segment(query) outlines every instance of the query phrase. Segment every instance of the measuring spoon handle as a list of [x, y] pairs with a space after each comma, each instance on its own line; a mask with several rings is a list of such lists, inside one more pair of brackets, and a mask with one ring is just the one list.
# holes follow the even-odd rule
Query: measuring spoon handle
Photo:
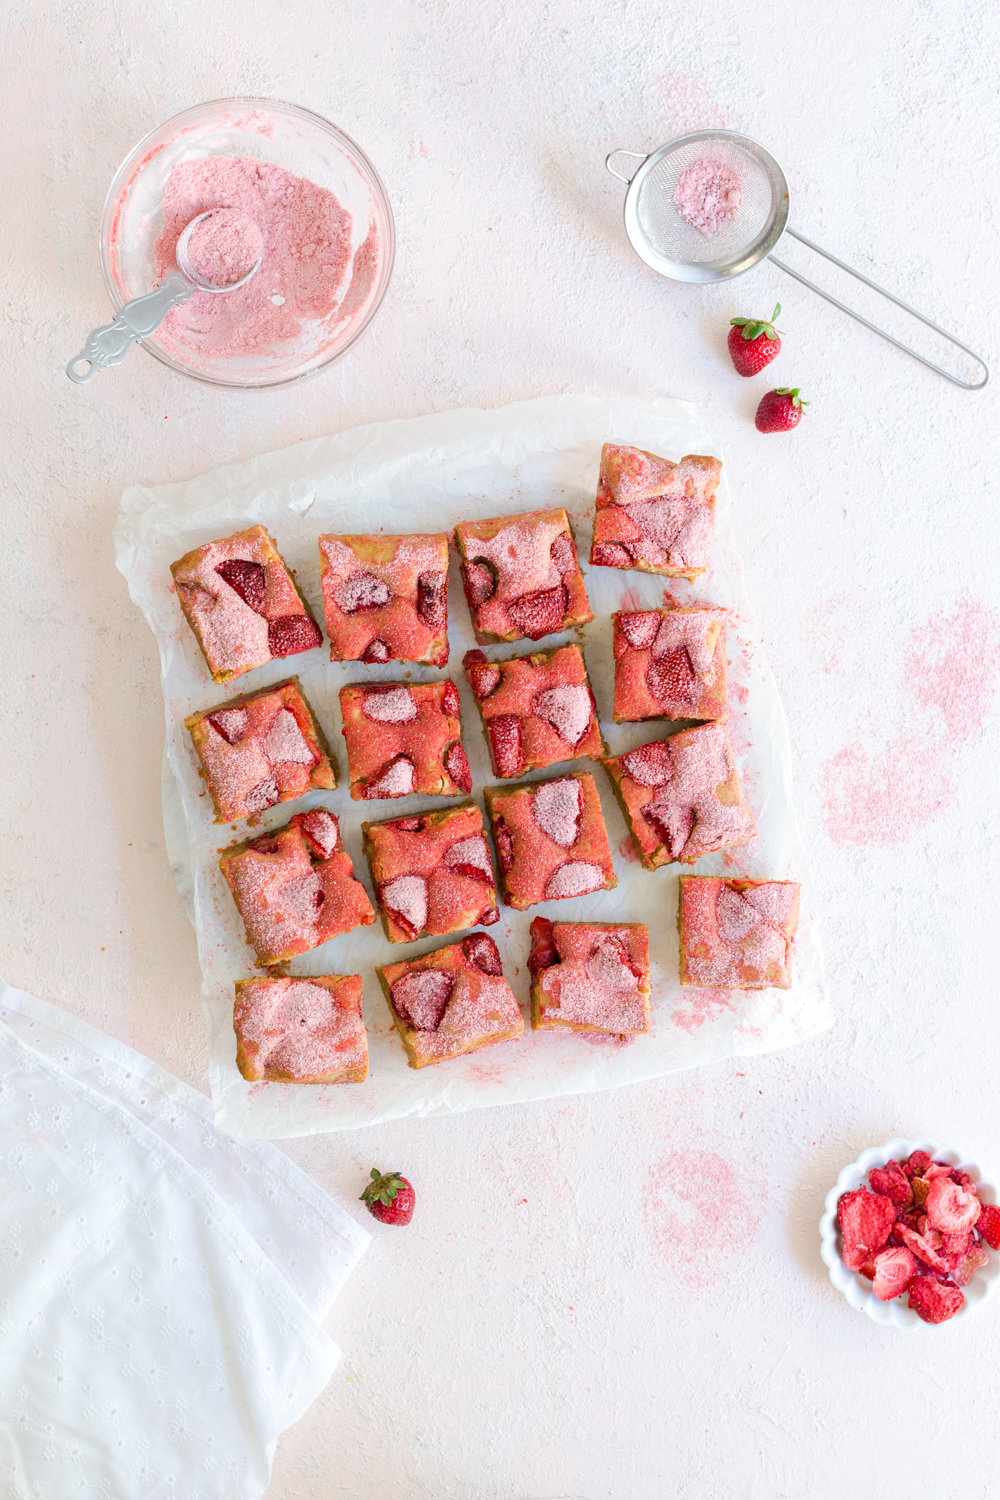
[[99, 371], [124, 360], [132, 344], [154, 332], [171, 309], [187, 301], [197, 289], [180, 274], [170, 274], [152, 292], [130, 301], [123, 306], [112, 323], [95, 329], [89, 334], [83, 349], [66, 367], [66, 373], [75, 383], [86, 383]]

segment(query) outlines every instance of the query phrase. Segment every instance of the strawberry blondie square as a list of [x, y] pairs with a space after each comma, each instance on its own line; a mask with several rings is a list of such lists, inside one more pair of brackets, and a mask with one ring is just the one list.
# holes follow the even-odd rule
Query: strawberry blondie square
[[499, 918], [492, 863], [478, 806], [472, 802], [459, 807], [380, 823], [363, 823], [365, 846], [387, 937], [392, 942], [409, 942], [424, 936], [441, 936], [477, 925], [493, 925]]
[[185, 721], [201, 764], [201, 772], [211, 795], [218, 824], [250, 818], [279, 803], [294, 800], [312, 789], [332, 790], [337, 786], [337, 763], [296, 678], [291, 678], [270, 688], [229, 701], [219, 707], [189, 716]]
[[682, 985], [727, 989], [790, 988], [792, 983], [792, 956], [799, 915], [800, 884], [788, 881], [765, 881], [681, 875], [678, 923], [680, 935], [680, 981]]
[[726, 731], [721, 724], [710, 723], [684, 730], [663, 740], [650, 742], [604, 762], [643, 864], [648, 869], [676, 861], [688, 864], [718, 850], [747, 842], [757, 834], [756, 824], [743, 796], [740, 781]]
[[709, 720], [724, 719], [727, 711], [726, 636], [727, 609], [673, 607], [638, 611], [621, 611], [614, 614], [614, 722], [625, 722], [656, 718]]
[[722, 465], [716, 458], [687, 454], [677, 465], [642, 449], [606, 443], [602, 452], [590, 563], [596, 565], [630, 569], [693, 580], [708, 568], [714, 524], [715, 496]]
[[409, 685], [397, 683], [361, 684], [340, 689], [342, 727], [347, 749], [352, 798], [356, 800], [394, 798], [416, 793], [441, 796], [467, 795], [472, 789], [471, 773], [461, 739], [460, 701], [454, 682], [447, 680], [438, 683]]
[[331, 937], [375, 922], [374, 910], [364, 888], [354, 875], [352, 861], [342, 846], [337, 819], [324, 808], [295, 815], [285, 827], [225, 851], [218, 862], [231, 891], [261, 968], [283, 963], [326, 942]]
[[484, 933], [476, 933], [455, 944], [417, 958], [376, 969], [411, 1068], [418, 1068], [438, 1063], [498, 1042], [519, 1039], [523, 1033], [523, 1020], [517, 1002], [503, 975], [499, 952], [492, 938]]
[[572, 923], [554, 922], [537, 916], [531, 922], [531, 947], [527, 965], [531, 974], [531, 1024], [533, 1030], [568, 1030], [623, 1035], [649, 1032], [649, 975], [648, 928], [641, 924]]
[[367, 1036], [362, 1019], [362, 976], [327, 975], [308, 978], [257, 978], [235, 982], [234, 1028], [237, 1040], [237, 1066], [245, 1080], [308, 1084], [338, 1084], [364, 1081], [368, 1072]]
[[562, 507], [472, 522], [461, 522], [455, 529], [455, 541], [462, 563], [463, 582], [477, 640], [481, 644], [539, 638], [592, 620], [567, 511]]
[[577, 897], [617, 885], [596, 783], [590, 773], [574, 773], [558, 779], [509, 789], [501, 787], [485, 788], [485, 798], [492, 822], [502, 876], [502, 893], [505, 904], [520, 910], [542, 901]]
[[178, 602], [197, 640], [214, 681], [223, 684], [273, 659], [310, 650], [322, 644], [322, 634], [266, 528], [255, 526], [226, 538], [208, 543], [193, 550], [171, 565]]
[[446, 534], [384, 535], [320, 535], [321, 580], [327, 631], [331, 644], [331, 660], [377, 664], [397, 660], [444, 666], [448, 660], [447, 619], [448, 540]]
[[480, 649], [467, 652], [464, 661], [466, 676], [479, 705], [494, 773], [503, 778], [517, 777], [530, 770], [543, 769], [560, 762], [578, 758], [599, 759], [608, 752], [599, 728], [595, 702], [580, 646], [573, 644], [526, 656], [491, 663]]

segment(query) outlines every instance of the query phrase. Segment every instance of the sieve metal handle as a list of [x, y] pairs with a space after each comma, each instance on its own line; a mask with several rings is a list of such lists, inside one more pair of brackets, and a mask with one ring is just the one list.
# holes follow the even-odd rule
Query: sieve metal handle
[[[606, 157], [606, 169], [619, 180], [628, 184], [644, 162], [648, 159], [649, 153], [639, 153], [617, 148]], [[613, 158], [620, 155], [625, 155], [636, 159], [637, 164], [628, 175], [624, 175], [611, 165]]]
[[784, 231], [876, 292], [921, 322], [971, 358], [984, 372], [983, 378], [975, 383], [962, 380], [869, 320], [772, 255], [768, 258], [774, 265], [861, 324], [959, 387], [968, 390], [980, 390], [987, 384], [990, 372], [984, 360], [956, 337], [884, 288], [787, 225]]

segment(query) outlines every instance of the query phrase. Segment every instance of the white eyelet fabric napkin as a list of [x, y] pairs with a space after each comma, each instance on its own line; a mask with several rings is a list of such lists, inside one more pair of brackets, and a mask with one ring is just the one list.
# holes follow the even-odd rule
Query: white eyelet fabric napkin
[[68, 1500], [75, 1496], [117, 1500], [251, 1500], [267, 1488], [278, 1434], [301, 1416], [327, 1382], [340, 1353], [318, 1324], [371, 1237], [283, 1154], [265, 1142], [222, 1137], [214, 1130], [210, 1101], [132, 1050], [58, 1009], [0, 981], [0, 1494], [7, 1500]]

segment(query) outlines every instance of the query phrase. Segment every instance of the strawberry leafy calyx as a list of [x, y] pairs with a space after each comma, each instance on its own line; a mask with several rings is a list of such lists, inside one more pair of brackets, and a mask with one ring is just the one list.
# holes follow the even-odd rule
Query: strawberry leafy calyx
[[770, 320], [761, 320], [742, 318], [731, 318], [731, 324], [742, 329], [742, 336], [745, 340], [752, 341], [763, 335], [772, 341], [778, 337], [773, 321], [780, 315], [781, 307], [779, 302], [775, 308]]
[[810, 403], [801, 399], [798, 388], [776, 388], [773, 394], [788, 396], [793, 407], [798, 408], [804, 407]]
[[377, 1168], [372, 1168], [370, 1174], [372, 1180], [360, 1197], [360, 1201], [370, 1204], [376, 1201], [386, 1206], [390, 1206], [404, 1186], [404, 1180], [398, 1172], [390, 1172], [381, 1174]]

